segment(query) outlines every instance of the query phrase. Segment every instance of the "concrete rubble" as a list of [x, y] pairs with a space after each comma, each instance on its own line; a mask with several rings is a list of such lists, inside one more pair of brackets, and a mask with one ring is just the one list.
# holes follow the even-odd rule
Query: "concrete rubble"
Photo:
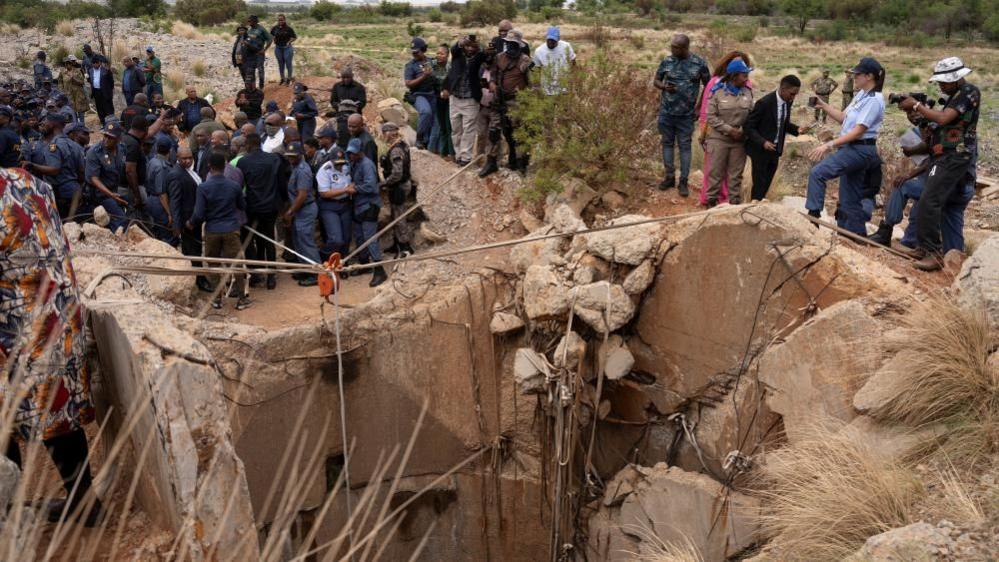
[[905, 562], [917, 560], [947, 560], [954, 548], [954, 543], [948, 535], [936, 527], [924, 522], [920, 522], [903, 527], [893, 529], [869, 538], [861, 549], [848, 560], [859, 562]]
[[963, 264], [954, 284], [959, 293], [959, 301], [970, 306], [976, 306], [983, 302], [994, 325], [999, 325], [999, 235], [993, 234], [981, 242], [975, 249], [974, 253]]

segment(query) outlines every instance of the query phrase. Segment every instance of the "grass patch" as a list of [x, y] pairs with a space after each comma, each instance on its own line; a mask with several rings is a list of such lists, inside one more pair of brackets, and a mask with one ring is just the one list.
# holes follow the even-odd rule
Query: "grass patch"
[[199, 40], [204, 39], [204, 36], [195, 26], [178, 20], [174, 22], [171, 27], [171, 34], [187, 39], [195, 39]]
[[57, 23], [55, 27], [55, 31], [60, 35], [67, 37], [71, 37], [74, 35], [75, 31], [73, 23], [70, 21], [62, 21]]
[[782, 551], [792, 554], [795, 560], [839, 560], [851, 554], [871, 536], [910, 523], [912, 506], [925, 490], [913, 472], [879, 451], [866, 440], [862, 434], [849, 428], [834, 432], [815, 425], [804, 440], [769, 455], [761, 473], [762, 489], [760, 493], [768, 507], [762, 521], [765, 533], [778, 538]]
[[995, 344], [995, 335], [988, 314], [983, 308], [968, 309], [948, 299], [935, 299], [914, 306], [910, 314], [903, 318], [903, 329], [889, 344], [901, 354], [891, 391], [893, 398], [871, 414], [882, 421], [920, 426], [942, 424], [949, 429], [941, 449], [949, 458], [965, 466], [972, 466], [999, 453], [999, 366], [987, 360]]
[[664, 542], [653, 530], [643, 527], [630, 530], [640, 537], [643, 548], [642, 553], [628, 552], [637, 562], [704, 562], [703, 558], [696, 546], [688, 537], [684, 536], [682, 541], [676, 542]]
[[197, 59], [191, 63], [191, 70], [194, 75], [198, 77], [204, 77], [206, 70], [206, 65], [203, 59]]
[[164, 85], [175, 92], [180, 92], [184, 90], [185, 82], [185, 77], [183, 72], [178, 69], [171, 69], [163, 73], [164, 81]]

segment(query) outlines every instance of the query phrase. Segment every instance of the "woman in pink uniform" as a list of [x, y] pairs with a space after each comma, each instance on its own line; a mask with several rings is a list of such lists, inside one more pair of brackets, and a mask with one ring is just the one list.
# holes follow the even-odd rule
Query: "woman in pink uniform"
[[[721, 59], [714, 69], [712, 76], [703, 91], [699, 112], [700, 145], [704, 151], [702, 188], [700, 192], [700, 204], [703, 206], [707, 204], [707, 196], [710, 168], [710, 155], [706, 148], [706, 114], [711, 93], [713, 87], [725, 74], [727, 66], [733, 59], [740, 59], [748, 66], [752, 67], [751, 59], [746, 53], [739, 51], [731, 51]], [[728, 202], [728, 183], [726, 177], [722, 182], [718, 203]], [[751, 81], [746, 84], [746, 87], [752, 89]]]

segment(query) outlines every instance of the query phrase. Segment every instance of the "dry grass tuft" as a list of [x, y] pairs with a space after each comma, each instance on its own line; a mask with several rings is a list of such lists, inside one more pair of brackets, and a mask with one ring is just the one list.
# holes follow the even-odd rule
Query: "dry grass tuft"
[[705, 562], [696, 545], [688, 537], [684, 536], [682, 541], [676, 542], [664, 542], [653, 530], [643, 527], [634, 529], [634, 533], [641, 537], [642, 553], [630, 553], [634, 560], [641, 562]]
[[171, 29], [171, 34], [187, 39], [194, 39], [199, 40], [204, 39], [204, 34], [199, 31], [195, 26], [178, 20], [173, 23]]
[[127, 56], [134, 56], [135, 51], [128, 46], [125, 42], [120, 41], [113, 43], [111, 50], [111, 58], [113, 62], [113, 66], [117, 67], [120, 62]]
[[75, 32], [73, 22], [69, 21], [61, 21], [56, 24], [55, 31], [60, 35], [67, 37], [72, 37]]
[[972, 494], [966, 484], [962, 480], [956, 469], [952, 467], [936, 474], [943, 492], [942, 502], [939, 506], [939, 511], [950, 520], [962, 525], [975, 526], [985, 521], [986, 516], [980, 503]]
[[206, 64], [204, 60], [200, 59], [196, 59], [192, 64], [191, 69], [193, 74], [198, 77], [203, 77], [206, 71]]
[[171, 69], [163, 73], [164, 85], [175, 92], [180, 92], [184, 90], [186, 80], [183, 71], [176, 69]]
[[0, 35], [15, 35], [19, 33], [22, 29], [19, 25], [11, 23], [0, 23]]
[[947, 456], [962, 465], [972, 465], [999, 452], [999, 363], [988, 361], [995, 344], [995, 335], [987, 312], [982, 308], [973, 309], [963, 308], [952, 300], [936, 299], [916, 305], [903, 320], [903, 328], [893, 344], [901, 354], [901, 362], [894, 378], [893, 397], [886, 405], [872, 412], [877, 419], [916, 426], [942, 424], [949, 429], [942, 447]]
[[909, 523], [912, 506], [917, 498], [923, 494], [923, 487], [912, 471], [877, 450], [859, 433], [846, 428], [835, 433], [816, 424], [811, 430], [810, 436], [800, 442], [771, 454], [761, 472], [761, 495], [768, 505], [762, 523], [767, 534], [777, 536], [783, 551], [793, 553], [796, 560], [822, 560], [841, 559], [853, 552], [870, 536]]

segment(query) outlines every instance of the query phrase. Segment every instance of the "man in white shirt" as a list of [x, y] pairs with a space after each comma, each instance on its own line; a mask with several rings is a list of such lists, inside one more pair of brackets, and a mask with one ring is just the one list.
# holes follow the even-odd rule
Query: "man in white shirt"
[[576, 56], [569, 42], [560, 40], [560, 29], [556, 26], [550, 26], [547, 32], [545, 44], [539, 46], [535, 51], [533, 59], [534, 64], [542, 70], [542, 89], [548, 95], [557, 95], [568, 91], [564, 84], [565, 78], [565, 69], [575, 65]]
[[262, 141], [261, 148], [264, 152], [273, 153], [278, 148], [284, 146], [285, 133], [284, 129], [285, 117], [281, 112], [274, 112], [267, 116], [265, 120], [265, 135]]

